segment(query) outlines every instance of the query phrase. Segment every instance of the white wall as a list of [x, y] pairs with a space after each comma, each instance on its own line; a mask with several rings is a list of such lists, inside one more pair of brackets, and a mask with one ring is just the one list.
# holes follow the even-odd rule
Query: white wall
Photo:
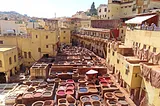
[[8, 32], [8, 30], [13, 30], [11, 31], [15, 30], [16, 35], [20, 34], [20, 32], [27, 33], [26, 27], [24, 23], [20, 24], [17, 24], [16, 21], [4, 20], [0, 20], [0, 27], [1, 35], [9, 33]]
[[[107, 19], [107, 5], [100, 5], [97, 10], [99, 18], [102, 19]], [[106, 12], [105, 10], [106, 7]], [[101, 13], [100, 11], [101, 9]]]

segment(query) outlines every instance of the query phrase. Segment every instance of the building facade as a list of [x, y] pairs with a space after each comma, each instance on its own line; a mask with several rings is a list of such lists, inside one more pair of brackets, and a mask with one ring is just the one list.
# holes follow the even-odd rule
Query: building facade
[[1, 84], [3, 82], [9, 82], [11, 76], [15, 75], [18, 71], [20, 68], [21, 63], [21, 59], [19, 58], [18, 57], [18, 50], [16, 46], [0, 46], [0, 75], [1, 81], [0, 79]]
[[105, 4], [100, 4], [100, 5], [97, 9], [97, 11], [99, 19], [107, 19], [107, 5]]

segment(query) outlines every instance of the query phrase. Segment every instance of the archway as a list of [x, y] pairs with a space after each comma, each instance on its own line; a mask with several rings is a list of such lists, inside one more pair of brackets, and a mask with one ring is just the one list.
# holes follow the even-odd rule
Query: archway
[[1, 72], [0, 73], [0, 83], [6, 83], [6, 78], [5, 73]]

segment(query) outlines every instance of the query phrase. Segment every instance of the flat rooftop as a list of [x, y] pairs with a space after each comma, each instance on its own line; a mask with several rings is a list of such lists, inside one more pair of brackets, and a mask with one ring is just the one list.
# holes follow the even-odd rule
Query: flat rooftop
[[104, 32], [110, 32], [110, 29], [106, 29], [96, 28], [83, 28], [83, 30], [91, 31]]
[[0, 46], [0, 52], [4, 52], [9, 50], [14, 49], [17, 47], [15, 46]]

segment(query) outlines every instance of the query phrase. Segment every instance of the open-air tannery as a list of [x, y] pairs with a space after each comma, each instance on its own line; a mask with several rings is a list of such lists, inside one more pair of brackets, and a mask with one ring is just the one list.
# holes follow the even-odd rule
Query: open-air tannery
[[60, 50], [60, 51], [56, 57], [43, 58], [34, 64], [30, 69], [30, 77], [28, 80], [24, 80], [21, 84], [15, 84], [4, 86], [6, 85], [0, 85], [2, 91], [1, 94], [5, 95], [5, 101], [1, 100], [1, 104], [7, 106], [134, 106], [134, 103], [126, 96], [124, 92], [120, 87], [115, 81], [112, 75], [110, 75], [105, 64], [105, 60], [97, 56], [92, 52], [87, 49], [79, 47], [73, 46], [67, 46]]

